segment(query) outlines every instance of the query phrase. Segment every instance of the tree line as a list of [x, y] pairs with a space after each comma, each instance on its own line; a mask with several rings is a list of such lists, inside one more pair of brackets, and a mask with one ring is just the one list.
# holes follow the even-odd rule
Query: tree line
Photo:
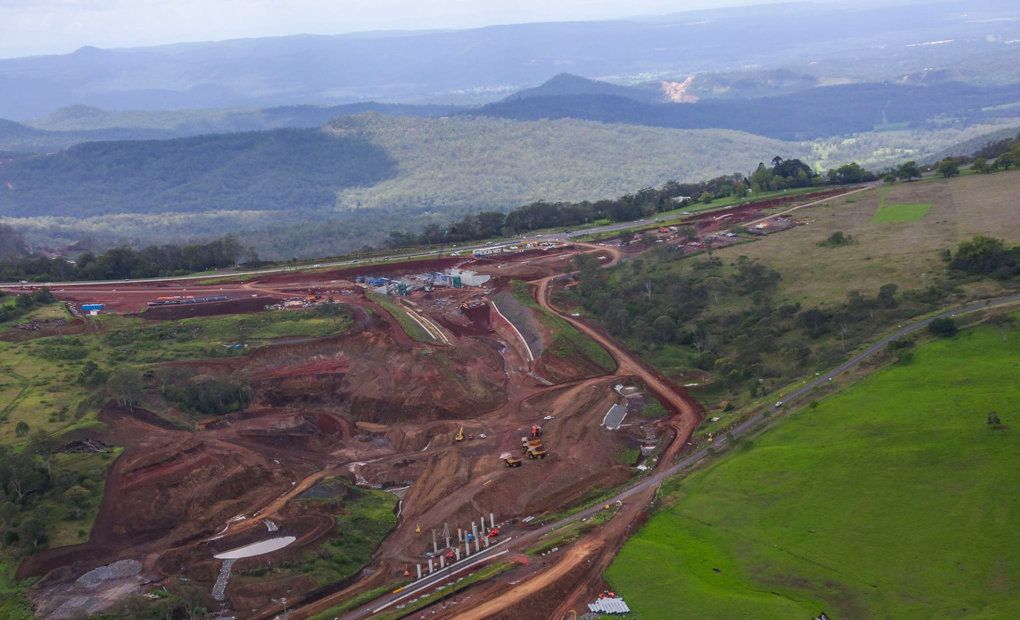
[[[25, 254], [0, 261], [0, 280], [9, 281], [25, 280], [30, 281], [105, 280], [133, 278], [164, 277], [234, 266], [243, 255], [250, 261], [258, 261], [257, 255], [250, 249], [245, 249], [235, 237], [230, 235], [205, 243], [151, 246], [138, 250], [127, 247], [117, 247], [98, 254], [87, 251], [74, 260], [63, 257], [49, 257], [37, 254]], [[12, 234], [10, 227], [0, 225], [0, 232], [9, 239]]]
[[671, 181], [658, 188], [647, 188], [614, 199], [574, 202], [557, 202], [537, 201], [506, 212], [485, 211], [468, 215], [446, 226], [430, 223], [420, 233], [391, 231], [387, 244], [390, 248], [463, 242], [517, 234], [541, 229], [590, 224], [633, 221], [655, 214], [676, 209], [697, 202], [708, 203], [721, 198], [744, 198], [752, 194], [798, 188], [867, 182], [877, 179], [877, 175], [852, 162], [820, 175], [799, 159], [787, 159], [777, 156], [768, 165], [762, 162], [750, 176], [738, 173], [716, 177], [705, 181], [686, 183]]

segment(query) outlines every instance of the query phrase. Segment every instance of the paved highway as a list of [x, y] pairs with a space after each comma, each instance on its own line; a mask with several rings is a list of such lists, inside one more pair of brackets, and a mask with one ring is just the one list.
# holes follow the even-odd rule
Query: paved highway
[[[322, 268], [335, 268], [399, 260], [407, 260], [421, 258], [435, 258], [449, 254], [451, 250], [467, 255], [475, 250], [498, 245], [504, 245], [529, 241], [556, 241], [646, 226], [651, 227], [662, 222], [676, 220], [678, 213], [652, 215], [645, 219], [561, 232], [539, 233], [493, 240], [480, 244], [471, 244], [456, 248], [452, 246], [442, 249], [394, 254], [385, 256], [361, 259], [349, 259], [296, 266], [276, 267], [243, 271], [226, 271], [184, 276], [95, 281], [52, 282], [30, 283], [31, 287], [69, 287], [123, 284], [135, 284], [199, 280], [221, 277], [246, 277]], [[21, 283], [0, 283], [0, 289], [21, 287]], [[794, 206], [794, 209], [816, 204], [823, 201]], [[852, 190], [854, 192], [872, 188], [869, 186]], [[700, 214], [707, 213], [718, 209], [696, 212]], [[720, 209], [726, 209], [736, 205], [729, 205]]]

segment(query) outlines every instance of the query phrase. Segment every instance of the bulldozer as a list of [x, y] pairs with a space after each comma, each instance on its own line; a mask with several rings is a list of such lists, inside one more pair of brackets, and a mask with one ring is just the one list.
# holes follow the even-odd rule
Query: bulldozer
[[459, 442], [464, 440], [465, 436], [463, 427], [460, 427], [456, 434], [454, 438], [455, 441]]

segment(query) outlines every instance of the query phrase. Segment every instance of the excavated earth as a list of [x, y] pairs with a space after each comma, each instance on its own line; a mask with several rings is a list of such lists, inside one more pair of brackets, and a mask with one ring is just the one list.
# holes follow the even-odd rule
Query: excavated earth
[[[544, 377], [542, 363], [529, 360], [515, 331], [492, 311], [490, 297], [506, 280], [498, 279], [487, 289], [440, 290], [412, 297], [418, 311], [441, 326], [452, 344], [424, 344], [411, 340], [388, 311], [359, 294], [339, 300], [355, 307], [355, 326], [345, 335], [264, 346], [242, 357], [176, 362], [193, 376], [206, 375], [251, 385], [252, 401], [243, 411], [198, 420], [160, 400], [154, 378], [144, 407], [129, 410], [109, 404], [100, 415], [106, 430], [89, 431], [93, 437], [125, 448], [108, 473], [102, 506], [87, 543], [42, 551], [19, 566], [18, 577], [40, 577], [30, 594], [45, 617], [67, 617], [68, 606], [51, 604], [82, 594], [68, 586], [87, 571], [122, 560], [141, 562], [140, 581], [156, 583], [182, 576], [212, 591], [222, 564], [213, 555], [273, 536], [295, 536], [292, 544], [266, 555], [238, 560], [232, 570], [248, 575], [227, 582], [223, 607], [239, 617], [257, 617], [282, 595], [296, 602], [323, 590], [307, 576], [253, 577], [256, 567], [308, 558], [334, 533], [343, 502], [291, 502], [327, 476], [343, 476], [360, 484], [381, 488], [404, 487], [399, 522], [372, 562], [369, 579], [393, 581], [430, 546], [429, 529], [466, 523], [490, 511], [506, 522], [561, 509], [628, 480], [635, 471], [618, 456], [648, 438], [647, 429], [611, 432], [599, 426], [606, 411], [620, 399], [613, 387], [630, 377], [596, 372], [584, 360], [558, 359], [561, 370]], [[208, 287], [211, 294], [226, 287], [239, 297], [223, 306], [234, 311], [253, 312], [268, 299], [283, 298], [290, 288], [325, 290], [356, 274], [345, 272], [282, 274], [251, 283]], [[506, 469], [500, 457], [505, 451], [520, 454], [520, 439], [534, 423], [543, 425], [548, 458]], [[550, 274], [570, 267], [572, 253], [543, 253], [508, 262], [506, 273]], [[154, 321], [217, 311], [211, 306], [161, 308], [144, 313]], [[163, 284], [147, 291], [134, 286], [125, 308], [174, 288]], [[411, 274], [453, 263], [444, 259], [403, 267]], [[118, 592], [99, 584], [88, 600], [117, 599]], [[453, 437], [462, 427], [467, 438], [459, 443]], [[493, 262], [472, 269], [496, 269]], [[203, 294], [194, 285], [188, 294]]]

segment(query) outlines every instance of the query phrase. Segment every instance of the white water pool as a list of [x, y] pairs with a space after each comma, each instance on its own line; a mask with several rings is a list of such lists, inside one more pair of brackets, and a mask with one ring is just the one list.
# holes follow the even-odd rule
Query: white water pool
[[285, 536], [265, 540], [240, 547], [223, 552], [214, 556], [215, 559], [228, 560], [233, 560], [257, 556], [269, 553], [284, 548], [296, 540], [295, 536]]

